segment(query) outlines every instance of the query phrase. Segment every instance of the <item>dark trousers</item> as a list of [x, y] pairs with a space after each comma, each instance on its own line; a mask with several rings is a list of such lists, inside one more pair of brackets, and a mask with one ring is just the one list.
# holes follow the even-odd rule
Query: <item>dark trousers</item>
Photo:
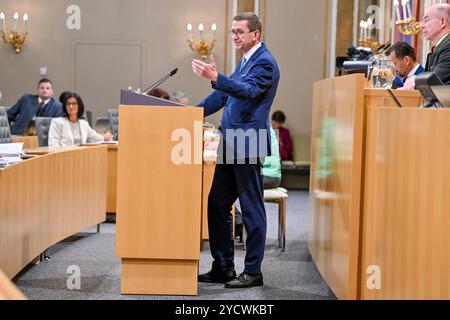
[[238, 197], [241, 205], [243, 222], [247, 232], [245, 267], [244, 272], [250, 274], [256, 274], [261, 272], [261, 266], [264, 255], [267, 226], [266, 214], [263, 197], [263, 177], [261, 168], [261, 164], [219, 164], [216, 166], [214, 178], [208, 201], [208, 221], [211, 253], [214, 259], [213, 265], [213, 269], [230, 271], [234, 269], [234, 250], [233, 227], [231, 210]]

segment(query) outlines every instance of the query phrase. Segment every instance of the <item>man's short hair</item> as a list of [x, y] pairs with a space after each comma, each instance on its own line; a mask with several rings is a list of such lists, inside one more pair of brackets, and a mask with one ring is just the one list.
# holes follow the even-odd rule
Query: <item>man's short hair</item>
[[42, 83], [49, 83], [53, 86], [52, 80], [51, 82], [48, 78], [44, 78], [40, 80], [38, 84], [38, 89], [39, 87]]
[[390, 47], [386, 52], [386, 56], [387, 54], [388, 56], [393, 52], [395, 52], [395, 56], [399, 59], [403, 59], [405, 57], [410, 57], [415, 63], [417, 60], [417, 58], [415, 50], [409, 43], [403, 42], [398, 42]]
[[273, 121], [276, 121], [284, 124], [286, 120], [286, 116], [285, 116], [284, 112], [280, 111], [277, 111], [273, 113], [272, 118]]
[[437, 7], [436, 7], [439, 14], [442, 14], [442, 16], [446, 16], [447, 18], [447, 22], [449, 26], [450, 24], [450, 4], [442, 3], [440, 4], [438, 4]]
[[258, 31], [262, 34], [262, 23], [258, 16], [254, 13], [249, 12], [245, 12], [237, 15], [233, 18], [233, 21], [248, 21], [248, 27], [250, 32], [257, 31]]

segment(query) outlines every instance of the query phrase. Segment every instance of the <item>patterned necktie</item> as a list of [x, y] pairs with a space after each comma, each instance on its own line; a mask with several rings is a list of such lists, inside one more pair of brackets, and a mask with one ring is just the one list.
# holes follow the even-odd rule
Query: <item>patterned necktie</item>
[[45, 104], [43, 100], [41, 103], [39, 103], [36, 114], [36, 117], [41, 117], [43, 113], [43, 111]]
[[242, 63], [240, 69], [242, 71], [247, 61], [248, 60], [244, 57], [242, 60]]

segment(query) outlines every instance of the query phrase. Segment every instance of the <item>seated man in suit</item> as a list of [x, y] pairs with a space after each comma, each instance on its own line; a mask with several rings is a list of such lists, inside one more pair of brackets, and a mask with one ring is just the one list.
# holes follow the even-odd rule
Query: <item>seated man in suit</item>
[[43, 79], [39, 81], [38, 88], [38, 95], [26, 94], [20, 98], [18, 102], [7, 111], [9, 122], [14, 121], [14, 123], [11, 127], [11, 135], [23, 135], [29, 131], [30, 127], [34, 127], [34, 123], [33, 120], [37, 117], [58, 117], [62, 116], [62, 104], [52, 98], [53, 94], [53, 83], [48, 79]]
[[404, 83], [409, 77], [417, 75], [424, 72], [425, 70], [417, 61], [416, 53], [413, 47], [409, 44], [405, 42], [399, 42], [390, 47], [386, 52], [386, 54], [394, 64], [396, 68], [397, 74], [396, 79], [395, 77], [394, 82], [397, 88], [402, 88], [404, 85]]
[[[440, 3], [432, 6], [428, 9], [422, 22], [421, 25], [424, 40], [430, 41], [432, 46], [431, 51], [427, 56], [426, 72], [431, 72], [437, 75], [445, 85], [450, 85], [450, 4], [444, 3]], [[405, 87], [411, 90], [415, 89], [415, 77], [410, 77], [405, 83]]]

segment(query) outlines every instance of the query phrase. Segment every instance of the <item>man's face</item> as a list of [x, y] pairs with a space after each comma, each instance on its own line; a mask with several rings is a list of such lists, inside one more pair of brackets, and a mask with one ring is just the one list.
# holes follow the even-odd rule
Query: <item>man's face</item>
[[283, 123], [279, 121], [276, 121], [272, 120], [271, 123], [272, 121], [272, 125], [273, 129], [280, 129], [283, 125]]
[[439, 15], [439, 13], [435, 7], [431, 7], [428, 11], [424, 18], [421, 22], [421, 26], [423, 33], [424, 39], [434, 42], [438, 41], [441, 33], [445, 25], [445, 19]]
[[394, 50], [389, 56], [390, 59], [394, 64], [396, 68], [397, 74], [401, 77], [405, 77], [410, 73], [414, 66], [413, 64], [414, 64], [411, 58], [407, 56], [402, 59], [399, 59], [396, 55]]
[[244, 20], [242, 21], [233, 21], [232, 27], [232, 31], [235, 33], [232, 37], [234, 45], [237, 51], [245, 53], [249, 51], [250, 49], [254, 47], [259, 40], [259, 31], [250, 31], [248, 27], [248, 21]]
[[43, 100], [46, 100], [52, 97], [53, 95], [53, 88], [52, 84], [47, 82], [44, 82], [40, 84], [38, 88], [38, 93], [39, 97]]

